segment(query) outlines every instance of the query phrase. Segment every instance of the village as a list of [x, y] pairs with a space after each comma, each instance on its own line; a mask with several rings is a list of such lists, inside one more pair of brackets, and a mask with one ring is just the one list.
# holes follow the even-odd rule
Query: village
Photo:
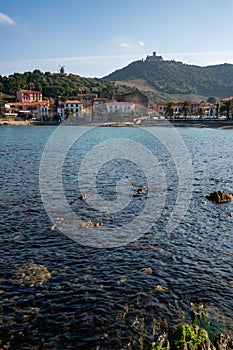
[[172, 102], [156, 101], [151, 103], [145, 94], [137, 90], [124, 94], [118, 94], [118, 84], [114, 85], [113, 97], [110, 101], [93, 93], [81, 93], [77, 92], [77, 98], [63, 101], [58, 100], [55, 104], [48, 99], [43, 99], [42, 91], [26, 90], [19, 90], [16, 94], [16, 101], [12, 102], [2, 102], [0, 105], [0, 111], [1, 119], [19, 121], [27, 120], [45, 122], [61, 122], [71, 117], [78, 121], [94, 122], [113, 121], [133, 121], [141, 118], [153, 120], [160, 119], [203, 119], [207, 118], [222, 119], [231, 119], [232, 117], [230, 106], [233, 100], [233, 96], [219, 101], [211, 100], [208, 102], [186, 101]]

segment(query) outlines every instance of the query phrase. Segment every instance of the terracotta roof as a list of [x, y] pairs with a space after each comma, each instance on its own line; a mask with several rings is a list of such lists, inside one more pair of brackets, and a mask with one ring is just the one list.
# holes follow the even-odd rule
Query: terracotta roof
[[80, 104], [83, 103], [79, 100], [67, 100], [66, 99], [65, 104]]
[[49, 101], [40, 101], [36, 102], [11, 102], [10, 105], [19, 106], [32, 106], [45, 105], [49, 105]]
[[29, 90], [22, 90], [24, 89], [17, 91], [18, 92], [28, 93], [32, 93], [43, 94], [39, 91]]
[[229, 96], [231, 97], [224, 98], [220, 101], [229, 101], [233, 100], [233, 96]]

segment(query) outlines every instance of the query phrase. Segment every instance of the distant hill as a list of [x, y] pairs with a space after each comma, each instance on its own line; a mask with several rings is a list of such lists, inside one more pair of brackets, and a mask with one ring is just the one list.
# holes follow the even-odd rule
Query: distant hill
[[161, 56], [157, 56], [154, 52], [153, 56], [149, 56], [144, 60], [138, 60], [131, 63], [127, 66], [121, 69], [117, 70], [102, 79], [109, 81], [117, 82], [124, 85], [137, 88], [142, 91], [147, 92], [147, 94], [159, 97], [163, 100], [169, 100], [200, 99], [206, 99], [211, 96], [215, 97], [219, 99], [233, 95], [233, 64], [225, 64], [203, 67], [185, 64], [181, 62], [177, 62], [173, 60], [163, 60]]
[[[44, 98], [50, 98], [64, 100], [70, 98], [77, 98], [77, 93], [92, 93], [96, 94], [100, 97], [104, 97], [111, 99], [113, 95], [114, 84], [110, 82], [95, 78], [86, 78], [78, 75], [61, 73], [42, 72], [37, 69], [32, 72], [19, 73], [15, 73], [7, 77], [0, 75], [0, 100], [14, 101], [16, 97], [16, 91], [23, 89], [27, 89], [38, 90], [42, 92]], [[125, 93], [131, 90], [130, 88], [120, 88], [120, 93]]]

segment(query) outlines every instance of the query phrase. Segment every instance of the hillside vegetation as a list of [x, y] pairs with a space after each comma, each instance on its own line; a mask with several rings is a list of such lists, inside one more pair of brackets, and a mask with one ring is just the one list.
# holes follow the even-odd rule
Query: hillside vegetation
[[[70, 98], [77, 98], [77, 93], [93, 93], [99, 96], [108, 98], [108, 99], [112, 98], [114, 84], [110, 82], [95, 78], [87, 78], [72, 74], [66, 75], [66, 74], [46, 72], [44, 73], [37, 69], [32, 72], [19, 73], [15, 73], [7, 77], [5, 76], [0, 76], [0, 99], [9, 101], [15, 99], [16, 91], [23, 89], [27, 89], [38, 90], [42, 92], [43, 98], [51, 98], [64, 100]], [[130, 90], [130, 88], [121, 89], [122, 92], [126, 92]]]
[[103, 78], [106, 80], [115, 82], [117, 81], [123, 84], [136, 87], [151, 94], [153, 92], [164, 99], [184, 99], [188, 97], [207, 98], [213, 96], [219, 99], [233, 95], [233, 64], [225, 64], [203, 67], [192, 65], [188, 65], [181, 62], [171, 61], [165, 61], [150, 57], [150, 59], [134, 61], [126, 67], [118, 70]]
[[32, 72], [19, 73], [15, 73], [7, 77], [0, 75], [0, 100], [15, 101], [16, 91], [23, 89], [42, 90], [43, 98], [64, 100], [70, 98], [77, 98], [77, 93], [94, 93], [101, 97], [111, 99], [113, 95], [114, 83], [118, 81], [119, 87], [118, 94], [126, 93], [136, 88], [145, 93], [151, 101], [157, 100], [174, 101], [190, 99], [199, 101], [208, 99], [211, 96], [219, 99], [233, 95], [233, 64], [225, 64], [203, 67], [185, 64], [181, 62], [160, 60], [158, 57], [149, 56], [146, 60], [140, 60], [133, 62], [126, 67], [120, 69], [101, 79], [82, 77], [78, 75], [46, 72], [44, 73], [37, 69]]

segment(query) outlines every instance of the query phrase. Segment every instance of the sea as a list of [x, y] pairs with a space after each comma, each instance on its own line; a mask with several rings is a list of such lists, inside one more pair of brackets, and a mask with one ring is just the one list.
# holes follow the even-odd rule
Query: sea
[[[151, 349], [153, 344], [162, 334], [171, 333], [180, 324], [192, 321], [196, 311], [204, 315], [200, 322], [205, 323], [211, 338], [221, 331], [233, 336], [233, 203], [216, 204], [206, 199], [206, 195], [214, 191], [222, 190], [233, 193], [233, 131], [229, 129], [178, 127], [144, 127], [30, 126], [0, 126], [0, 349]], [[80, 194], [88, 194], [85, 201], [79, 198]]]

